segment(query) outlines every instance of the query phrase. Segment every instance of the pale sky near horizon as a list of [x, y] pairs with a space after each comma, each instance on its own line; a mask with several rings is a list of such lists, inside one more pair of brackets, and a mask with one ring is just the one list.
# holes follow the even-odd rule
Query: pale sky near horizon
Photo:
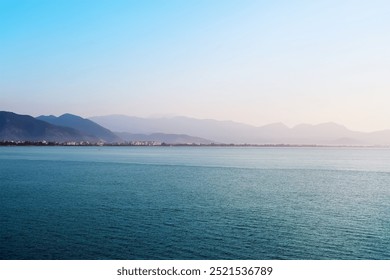
[[355, 130], [370, 131], [390, 128], [390, 1], [378, 0], [364, 1], [340, 0], [316, 1], [182, 0], [138, 1], [76, 1], [0, 0], [0, 110], [33, 115], [60, 115], [67, 112], [86, 117], [111, 114], [122, 114], [136, 116], [165, 116], [182, 115], [191, 117], [230, 120], [256, 125], [280, 122], [290, 126], [302, 123], [336, 122]]

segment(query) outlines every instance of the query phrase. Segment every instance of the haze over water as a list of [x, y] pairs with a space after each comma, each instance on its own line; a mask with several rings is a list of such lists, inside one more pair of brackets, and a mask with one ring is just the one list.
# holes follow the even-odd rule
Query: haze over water
[[242, 148], [198, 147], [0, 147], [0, 259], [390, 259], [390, 149], [321, 148]]

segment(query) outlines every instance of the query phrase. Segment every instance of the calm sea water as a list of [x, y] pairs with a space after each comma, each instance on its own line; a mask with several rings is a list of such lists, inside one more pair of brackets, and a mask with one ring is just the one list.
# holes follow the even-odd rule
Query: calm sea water
[[0, 147], [0, 259], [390, 259], [390, 149], [318, 148], [259, 148], [175, 147]]

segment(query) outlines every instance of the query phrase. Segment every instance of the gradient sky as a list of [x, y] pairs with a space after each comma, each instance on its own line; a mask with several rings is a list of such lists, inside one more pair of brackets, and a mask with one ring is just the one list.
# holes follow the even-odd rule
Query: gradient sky
[[257, 125], [281, 121], [290, 126], [300, 123], [318, 123], [331, 121], [343, 124], [352, 129], [366, 131], [390, 128], [390, 1], [343, 1], [266, 1], [226, 0], [96, 1], [76, 1], [0, 0], [0, 110], [32, 115], [74, 113], [85, 117], [110, 114], [122, 114], [138, 116], [161, 116], [184, 115], [194, 117], [237, 121]]

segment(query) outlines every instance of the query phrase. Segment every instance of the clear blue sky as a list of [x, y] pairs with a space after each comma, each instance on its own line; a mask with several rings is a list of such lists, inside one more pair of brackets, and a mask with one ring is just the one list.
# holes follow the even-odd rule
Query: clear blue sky
[[141, 116], [161, 116], [183, 115], [201, 118], [228, 119], [258, 125], [281, 121], [288, 125], [334, 121], [353, 129], [369, 131], [390, 127], [390, 1], [373, 0], [369, 1], [265, 1], [227, 0], [95, 1], [70, 1], [0, 0], [0, 109], [30, 115], [73, 113], [86, 117], [95, 115], [118, 114]]

